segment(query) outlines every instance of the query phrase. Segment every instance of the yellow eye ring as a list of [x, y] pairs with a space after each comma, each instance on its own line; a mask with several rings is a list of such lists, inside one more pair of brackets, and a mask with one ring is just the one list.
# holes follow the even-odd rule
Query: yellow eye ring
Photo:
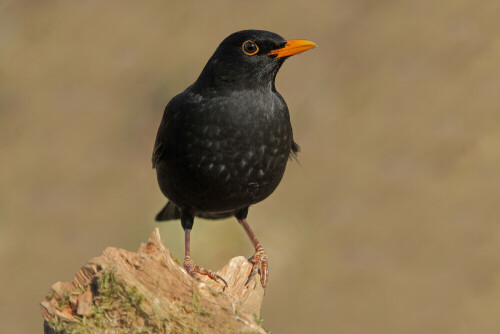
[[255, 55], [259, 50], [258, 46], [252, 41], [251, 40], [247, 40], [242, 44], [242, 48], [244, 52], [248, 55]]

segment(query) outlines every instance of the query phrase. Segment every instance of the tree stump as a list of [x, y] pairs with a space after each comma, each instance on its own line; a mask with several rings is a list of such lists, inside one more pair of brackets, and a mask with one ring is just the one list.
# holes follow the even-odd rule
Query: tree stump
[[93, 258], [77, 272], [73, 282], [57, 282], [51, 288], [49, 293], [41, 303], [41, 309], [44, 320], [44, 333], [267, 333], [261, 326], [260, 309], [264, 294], [258, 274], [245, 286], [252, 265], [243, 257], [236, 257], [230, 260], [228, 264], [218, 272], [228, 283], [228, 288], [203, 276], [201, 282], [194, 280], [172, 256], [169, 250], [164, 247], [159, 231], [155, 229], [147, 244], [142, 244], [137, 253], [115, 248], [107, 248], [100, 257]]

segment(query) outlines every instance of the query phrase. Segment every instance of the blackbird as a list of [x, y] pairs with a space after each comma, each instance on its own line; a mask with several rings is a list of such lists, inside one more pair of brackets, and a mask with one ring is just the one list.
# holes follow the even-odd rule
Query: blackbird
[[195, 217], [218, 219], [234, 216], [246, 231], [255, 249], [255, 253], [249, 260], [253, 265], [247, 283], [260, 271], [261, 283], [265, 289], [268, 279], [268, 260], [265, 252], [246, 221], [249, 206], [265, 199], [275, 190], [282, 178], [288, 160], [297, 154], [299, 146], [294, 142], [287, 104], [275, 88], [275, 77], [281, 66], [288, 57], [315, 47], [315, 43], [305, 40], [287, 40], [275, 33], [259, 30], [244, 30], [232, 34], [222, 41], [194, 83], [181, 93], [171, 99], [165, 109], [155, 142], [152, 159], [160, 189], [169, 201], [156, 217], [157, 221], [180, 219], [185, 233], [185, 254], [184, 267], [191, 276], [199, 280], [198, 274], [207, 276], [216, 281], [220, 280], [227, 286], [226, 281], [218, 275], [194, 264], [190, 256], [190, 234]]

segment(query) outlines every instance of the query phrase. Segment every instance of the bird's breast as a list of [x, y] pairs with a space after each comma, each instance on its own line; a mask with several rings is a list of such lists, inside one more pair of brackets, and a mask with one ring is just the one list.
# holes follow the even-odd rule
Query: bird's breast
[[[190, 193], [191, 198], [197, 198], [197, 206], [207, 206], [201, 209], [214, 209], [207, 207], [219, 206], [219, 210], [226, 210], [228, 206], [253, 204], [265, 198], [278, 186], [283, 175], [290, 152], [292, 140], [292, 133], [287, 107], [277, 99], [247, 95], [243, 98], [233, 97], [226, 100], [219, 98], [202, 104], [202, 108], [189, 110], [174, 122], [176, 137], [171, 139], [175, 142], [165, 160], [169, 163], [171, 176], [181, 180], [185, 194]], [[186, 193], [186, 188], [191, 188]]]

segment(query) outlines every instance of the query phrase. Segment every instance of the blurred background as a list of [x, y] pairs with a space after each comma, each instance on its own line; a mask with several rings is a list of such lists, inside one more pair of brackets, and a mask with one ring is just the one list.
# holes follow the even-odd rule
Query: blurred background
[[[158, 188], [150, 160], [156, 133], [166, 102], [194, 81], [218, 44], [231, 32], [251, 28], [270, 30], [290, 39], [308, 39], [318, 43], [318, 48], [288, 60], [278, 74], [277, 87], [289, 105], [296, 141], [301, 145], [300, 166], [292, 161], [279, 188], [270, 198], [250, 209], [249, 222], [267, 251], [270, 261], [270, 280], [263, 306], [264, 326], [275, 333], [499, 333], [500, 324], [500, 2], [464, 0], [422, 1], [291, 1], [276, 3], [265, 1], [183, 2], [91, 1], [1, 1], [0, 6], [0, 333], [40, 333], [43, 327], [38, 305], [55, 281], [71, 281], [77, 269], [109, 245], [135, 251], [157, 225], [153, 218], [166, 202]], [[216, 270], [236, 255], [250, 256], [254, 251], [242, 228], [232, 219], [219, 222], [196, 220], [192, 236], [192, 255], [198, 264]], [[183, 233], [179, 222], [159, 224], [165, 243], [177, 257], [183, 259]]]

